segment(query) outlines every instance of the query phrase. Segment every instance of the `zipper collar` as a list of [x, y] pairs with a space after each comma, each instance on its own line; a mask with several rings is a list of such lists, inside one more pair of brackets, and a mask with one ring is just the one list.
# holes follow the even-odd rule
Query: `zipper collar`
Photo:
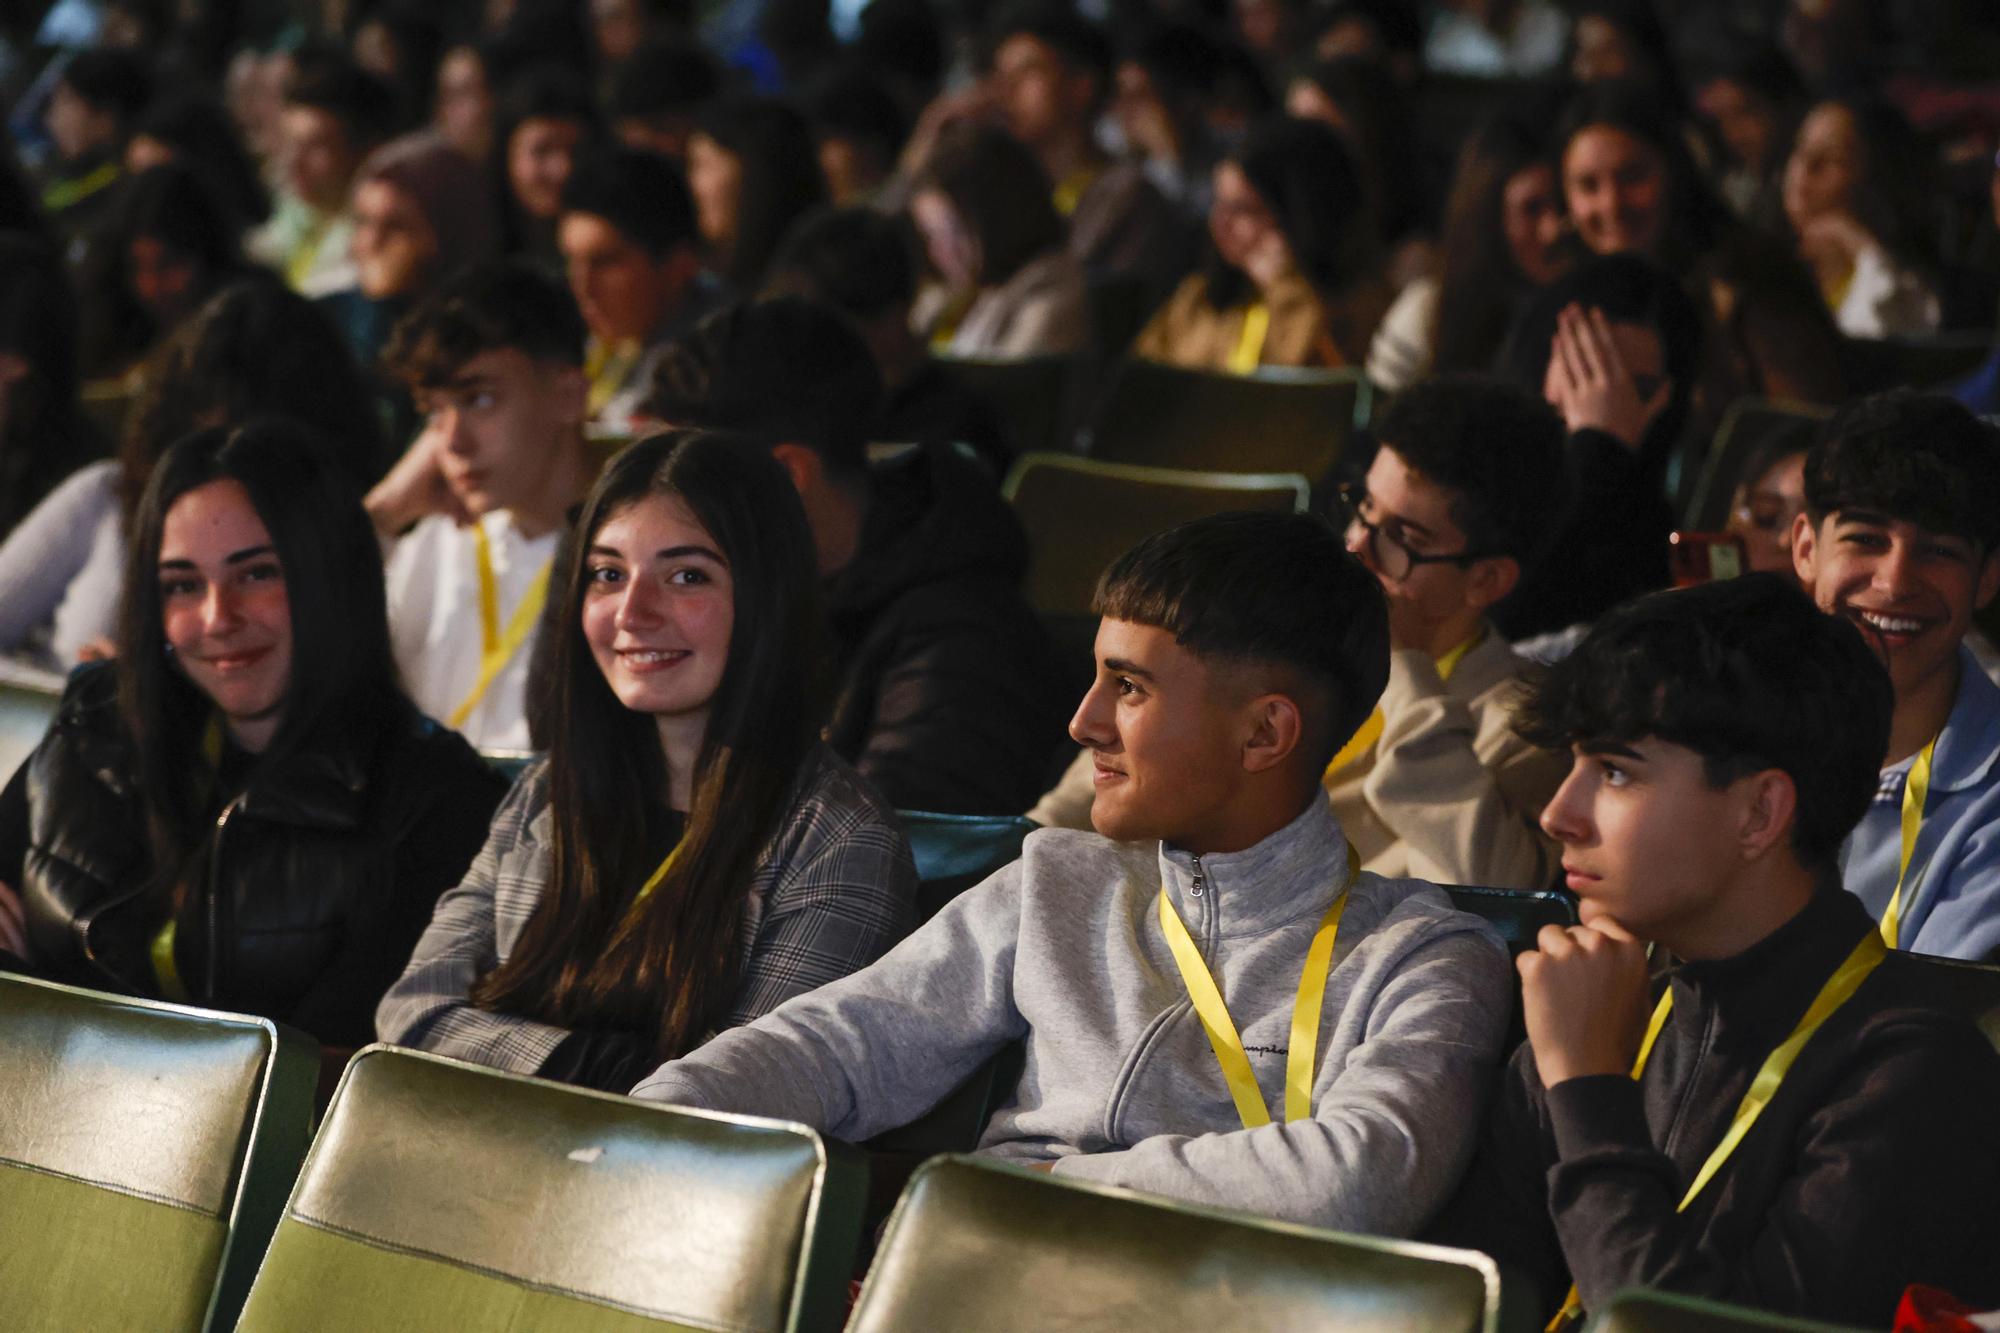
[[1192, 931], [1212, 938], [1258, 934], [1321, 912], [1346, 879], [1347, 842], [1323, 793], [1318, 793], [1292, 822], [1253, 846], [1237, 852], [1196, 854], [1161, 842], [1158, 855], [1161, 882]]

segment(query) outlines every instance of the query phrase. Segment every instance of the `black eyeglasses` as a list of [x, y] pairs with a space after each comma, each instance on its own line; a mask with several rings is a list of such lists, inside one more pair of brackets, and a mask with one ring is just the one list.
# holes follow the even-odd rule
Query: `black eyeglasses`
[[1408, 577], [1416, 567], [1427, 564], [1448, 563], [1464, 567], [1474, 561], [1495, 556], [1497, 552], [1470, 549], [1450, 554], [1420, 554], [1410, 550], [1401, 534], [1401, 521], [1393, 518], [1379, 524], [1367, 517], [1364, 510], [1373, 506], [1364, 486], [1348, 482], [1338, 488], [1337, 497], [1349, 531], [1358, 526], [1366, 535], [1365, 548], [1369, 562], [1386, 578], [1397, 583]]

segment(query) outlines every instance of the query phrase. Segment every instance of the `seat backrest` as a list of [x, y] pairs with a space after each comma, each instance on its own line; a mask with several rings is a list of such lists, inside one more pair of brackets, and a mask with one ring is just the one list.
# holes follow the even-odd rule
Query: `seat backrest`
[[190, 1330], [230, 1328], [309, 1140], [316, 1048], [309, 1038], [261, 1019], [144, 1001], [7, 975], [0, 976], [0, 1290], [8, 1330], [136, 1329]]
[[936, 357], [939, 368], [953, 381], [983, 401], [994, 412], [1014, 455], [1069, 447], [1064, 430], [1070, 419], [1071, 397], [1077, 377], [1077, 359], [1069, 356], [1053, 355], [1019, 359]]
[[900, 810], [897, 815], [909, 839], [920, 884], [916, 914], [920, 925], [957, 895], [1018, 858], [1024, 838], [1038, 826], [1022, 816], [981, 816]]
[[1572, 926], [1579, 922], [1575, 899], [1558, 890], [1526, 891], [1472, 886], [1451, 885], [1442, 887], [1458, 909], [1481, 917], [1494, 927], [1506, 942], [1512, 955], [1533, 948], [1538, 933], [1545, 925]]
[[848, 1327], [854, 1333], [950, 1328], [965, 1333], [1032, 1328], [1208, 1333], [1220, 1328], [1327, 1328], [1386, 1333], [1469, 1333], [1498, 1327], [1499, 1279], [1493, 1261], [1477, 1253], [1328, 1232], [1147, 1198], [1124, 1190], [1073, 1183], [971, 1157], [940, 1157], [919, 1168], [895, 1210]]
[[1771, 1314], [1712, 1300], [1632, 1288], [1615, 1296], [1603, 1309], [1592, 1314], [1586, 1333], [1856, 1333], [1843, 1326]]
[[486, 749], [480, 751], [481, 756], [490, 767], [510, 781], [516, 780], [524, 770], [542, 756], [542, 752], [531, 750], [501, 749]]
[[1185, 369], [1130, 357], [1121, 364], [1091, 419], [1089, 454], [1097, 459], [1159, 467], [1301, 474], [1317, 484], [1328, 476], [1359, 424], [1367, 419], [1372, 391], [1365, 377], [1355, 370], [1264, 369], [1251, 376]]
[[1733, 403], [1728, 409], [1696, 477], [1683, 514], [1683, 528], [1698, 532], [1721, 530], [1729, 518], [1729, 504], [1753, 453], [1766, 441], [1783, 431], [1798, 434], [1802, 448], [1810, 445], [1818, 424], [1831, 414], [1824, 408], [1746, 397]]
[[56, 714], [61, 688], [43, 689], [9, 680], [0, 680], [0, 785], [4, 785], [44, 737]]
[[1850, 391], [1857, 395], [1904, 387], [1922, 390], [1935, 389], [1974, 371], [1987, 360], [1993, 349], [1993, 335], [1987, 331], [1968, 334], [1940, 334], [1890, 338], [1844, 338], [1842, 348]]
[[1304, 511], [1310, 499], [1310, 485], [1303, 476], [1179, 471], [1046, 454], [1024, 456], [1016, 462], [1002, 488], [1028, 536], [1032, 559], [1024, 588], [1031, 605], [1046, 615], [1087, 617], [1098, 574], [1141, 539], [1199, 517], [1235, 510]]
[[599, 1333], [681, 1326], [758, 1330], [838, 1328], [853, 1255], [862, 1188], [857, 1157], [798, 1125], [676, 1109], [502, 1073], [437, 1057], [372, 1045], [351, 1062], [251, 1291], [241, 1327], [250, 1331], [327, 1327], [404, 1330], [499, 1327]]

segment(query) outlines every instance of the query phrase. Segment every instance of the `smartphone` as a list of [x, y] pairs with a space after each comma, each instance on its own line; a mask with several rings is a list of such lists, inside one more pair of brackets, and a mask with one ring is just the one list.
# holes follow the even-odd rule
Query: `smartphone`
[[1670, 570], [1674, 587], [1688, 587], [1712, 581], [1737, 577], [1748, 568], [1745, 546], [1739, 534], [1709, 530], [1705, 532], [1676, 532], [1670, 535]]

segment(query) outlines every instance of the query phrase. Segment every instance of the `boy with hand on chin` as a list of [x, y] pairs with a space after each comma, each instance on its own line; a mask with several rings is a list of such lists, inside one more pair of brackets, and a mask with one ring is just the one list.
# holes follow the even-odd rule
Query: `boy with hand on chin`
[[1887, 667], [1895, 693], [1895, 708], [1874, 799], [1842, 851], [1842, 880], [1881, 923], [1885, 940], [1894, 947], [1964, 959], [2000, 962], [2000, 694], [1962, 642], [1974, 617], [2000, 590], [2000, 433], [1947, 397], [1895, 392], [1854, 403], [1828, 422], [1805, 464], [1806, 511], [1795, 520], [1792, 551], [1798, 575], [1822, 611], [1852, 621]]
[[[1871, 798], [1893, 708], [1889, 682], [1851, 625], [1824, 615], [1772, 575], [1648, 596], [1606, 616], [1540, 686], [1523, 726], [1529, 738], [1573, 754], [1571, 772], [1542, 816], [1582, 905], [1583, 926], [1543, 929], [1537, 949], [1518, 958], [1528, 1041], [1514, 1054], [1477, 1161], [1433, 1238], [1483, 1249], [1535, 1283], [1562, 1323], [1628, 1287], [1652, 1287], [1848, 1323], [1886, 1325], [1910, 1282], [1938, 1285], [1983, 1308], [2000, 1303], [2000, 1148], [1988, 1124], [2000, 1096], [2000, 1058], [1970, 1022], [1949, 1013], [1935, 965], [1888, 950], [1863, 906], [1839, 885], [1838, 850]], [[1649, 980], [1648, 944], [1673, 955], [1663, 982]]]
[[[917, 1118], [1003, 1046], [1026, 1043], [1023, 1079], [986, 1128], [980, 1151], [1063, 1175], [1324, 1226], [1407, 1235], [1427, 1219], [1461, 1172], [1508, 1008], [1504, 949], [1491, 930], [1427, 885], [1363, 873], [1318, 784], [1327, 761], [1372, 709], [1387, 676], [1387, 627], [1380, 588], [1324, 521], [1303, 515], [1237, 514], [1202, 520], [1150, 539], [1114, 563], [1099, 584], [1098, 674], [1070, 729], [1096, 755], [1095, 833], [1050, 828], [1029, 835], [1021, 859], [958, 898], [883, 959], [661, 1067], [634, 1091], [641, 1098], [796, 1119], [854, 1141]], [[1296, 1012], [1314, 1037], [1310, 1050], [1289, 1045]]]

